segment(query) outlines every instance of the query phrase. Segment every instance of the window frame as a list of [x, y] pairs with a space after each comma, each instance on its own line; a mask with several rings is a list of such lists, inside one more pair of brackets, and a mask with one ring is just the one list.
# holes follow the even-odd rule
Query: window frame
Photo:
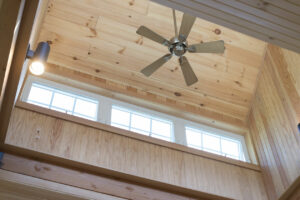
[[[26, 102], [27, 102], [30, 94], [31, 88], [34, 84], [41, 85], [39, 86], [45, 87], [46, 90], [51, 89], [51, 92], [53, 92], [51, 101], [49, 105], [44, 104], [49, 109], [59, 112], [61, 112], [56, 110], [57, 109], [62, 109], [57, 107], [56, 106], [52, 106], [52, 102], [54, 94], [56, 93], [68, 96], [74, 98], [74, 104], [71, 113], [68, 111], [63, 113], [69, 114], [75, 116], [94, 121], [99, 122], [100, 102], [97, 96], [97, 95], [74, 88], [60, 84], [44, 79], [40, 78], [30, 75], [28, 75], [27, 79], [24, 86], [23, 90], [20, 96], [20, 100]], [[89, 101], [93, 103], [97, 103], [97, 107], [96, 116], [93, 120], [91, 117], [75, 112], [75, 109], [76, 99], [79, 99]], [[43, 104], [38, 102], [37, 102], [37, 104]], [[55, 109], [50, 108], [55, 107]], [[82, 116], [77, 116], [80, 115]], [[80, 117], [83, 116], [85, 117]]]
[[[132, 108], [128, 108], [128, 104], [126, 107], [118, 105], [113, 103], [112, 106], [111, 111], [114, 107], [118, 110], [123, 111], [129, 113], [130, 116], [128, 130], [131, 131], [135, 132], [135, 131], [131, 129], [135, 129], [139, 130], [143, 132], [148, 132], [149, 135], [146, 135], [152, 137], [153, 134], [167, 139], [167, 137], [152, 132], [152, 122], [153, 120], [162, 122], [167, 123], [170, 125], [170, 140], [166, 140], [164, 141], [174, 142], [174, 122], [166, 117], [164, 118], [160, 115], [158, 115], [148, 110], [147, 111], [143, 109], [143, 112], [140, 112], [140, 107], [138, 112], [137, 109]], [[131, 124], [131, 120], [132, 114], [147, 118], [150, 120], [150, 129], [151, 130], [147, 131], [132, 127]], [[114, 123], [120, 126], [126, 126], [124, 125], [113, 122], [110, 122], [110, 126], [111, 125]]]
[[[250, 160], [244, 136], [235, 134], [225, 131], [217, 129], [203, 125], [187, 121], [185, 125], [185, 130], [188, 128], [196, 131], [200, 133], [200, 132], [204, 132], [202, 133], [209, 135], [216, 136], [220, 137], [220, 153], [222, 153], [222, 149], [221, 140], [223, 138], [230, 141], [238, 141], [239, 143], [239, 158], [242, 154], [244, 156], [244, 160], [238, 159], [237, 160], [245, 162], [250, 162]], [[188, 145], [188, 143], [186, 143], [186, 146], [193, 148], [195, 148], [206, 152], [210, 152], [203, 149], [203, 134], [201, 133], [201, 149], [194, 147]], [[231, 158], [220, 154], [215, 154], [228, 158]], [[185, 131], [185, 137], [187, 138], [187, 135]]]

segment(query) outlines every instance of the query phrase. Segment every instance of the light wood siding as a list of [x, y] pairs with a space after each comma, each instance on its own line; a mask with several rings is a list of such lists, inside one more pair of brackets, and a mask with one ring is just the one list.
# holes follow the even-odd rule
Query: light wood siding
[[10, 124], [6, 143], [32, 150], [97, 166], [153, 180], [199, 191], [236, 199], [263, 200], [267, 199], [260, 172], [221, 162], [171, 149], [161, 146], [134, 139], [98, 129], [93, 128], [26, 110], [16, 108], [13, 113]]
[[300, 5], [298, 0], [294, 0], [290, 1], [286, 0], [228, 0], [224, 1], [218, 0], [203, 0], [199, 1], [191, 0], [152, 0], [154, 1], [192, 14], [199, 17], [232, 29], [252, 36], [273, 44], [299, 52], [300, 52]]
[[300, 174], [300, 134], [296, 127], [299, 122], [299, 109], [300, 97], [297, 91], [297, 85], [300, 80], [300, 76], [293, 76], [296, 74], [292, 71], [299, 70], [300, 64], [300, 55], [286, 50], [281, 49], [270, 44], [268, 47], [264, 65], [259, 82], [256, 96], [249, 119], [250, 127], [250, 131], [256, 148], [259, 161], [263, 171], [265, 181], [269, 196], [271, 200], [276, 199], [283, 193]]

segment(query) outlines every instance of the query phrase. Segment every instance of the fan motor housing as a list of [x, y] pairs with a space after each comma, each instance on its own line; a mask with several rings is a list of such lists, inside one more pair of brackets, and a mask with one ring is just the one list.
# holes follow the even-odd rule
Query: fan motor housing
[[172, 38], [170, 41], [171, 45], [170, 43], [169, 48], [170, 53], [179, 57], [180, 57], [186, 53], [188, 44], [187, 43], [186, 39], [184, 37], [180, 37], [180, 41], [178, 38]]

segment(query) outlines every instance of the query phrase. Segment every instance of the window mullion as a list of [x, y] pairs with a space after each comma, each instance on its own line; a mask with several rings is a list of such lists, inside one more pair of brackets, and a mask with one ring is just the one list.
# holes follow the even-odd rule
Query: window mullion
[[53, 90], [52, 93], [51, 99], [49, 104], [49, 108], [48, 106], [49, 110], [52, 106], [53, 101], [55, 92]]
[[152, 136], [152, 118], [150, 118], [150, 129], [149, 136]]
[[222, 145], [222, 139], [223, 138], [219, 137], [220, 142], [219, 143], [220, 147], [219, 145], [220, 150], [219, 151], [221, 155], [223, 154]]
[[74, 98], [74, 101], [72, 111], [71, 112], [73, 116], [74, 114], [74, 112], [77, 101], [77, 98]]
[[130, 113], [129, 124], [129, 130], [132, 130], [131, 126], [132, 128], [131, 120], [132, 122], [132, 114], [133, 113], [129, 112]]

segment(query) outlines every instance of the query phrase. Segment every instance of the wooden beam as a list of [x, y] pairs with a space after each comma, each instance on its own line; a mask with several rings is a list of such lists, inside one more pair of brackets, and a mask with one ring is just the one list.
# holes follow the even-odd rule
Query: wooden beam
[[14, 106], [17, 95], [17, 92], [22, 84], [22, 81], [20, 80], [22, 71], [24, 70], [24, 63], [26, 55], [30, 37], [32, 28], [34, 22], [36, 11], [38, 6], [39, 0], [31, 0], [25, 2], [24, 10], [20, 24], [19, 32], [18, 37], [16, 41], [15, 49], [10, 69], [10, 72], [8, 76], [7, 83], [4, 93], [3, 100], [3, 105], [1, 105], [1, 109], [0, 114], [1, 118], [0, 123], [0, 145], [4, 144], [6, 133], [10, 118], [11, 112]]
[[4, 89], [6, 85], [7, 79], [8, 74], [10, 70], [10, 65], [12, 56], [14, 51], [15, 43], [18, 34], [19, 26], [17, 22], [20, 18], [23, 11], [24, 1], [16, 0], [1, 0], [0, 3], [0, 47], [1, 45], [0, 52], [0, 111], [3, 98]]
[[300, 198], [300, 175], [289, 187], [280, 197], [278, 200], [299, 200]]
[[19, 150], [12, 153], [5, 153], [2, 162], [1, 169], [42, 179], [53, 182], [92, 191], [114, 196], [120, 198], [137, 200], [142, 199], [148, 200], [152, 199], [163, 200], [167, 199], [182, 200], [193, 200], [197, 199], [206, 200], [211, 200], [215, 199], [222, 200], [229, 200], [230, 198], [221, 197], [216, 195], [203, 193], [198, 191], [191, 190], [172, 185], [164, 184], [154, 181], [141, 178], [136, 178], [132, 179], [132, 177], [122, 175], [122, 173], [117, 172], [110, 174], [85, 164], [76, 165], [73, 161], [52, 157], [54, 156], [35, 156], [38, 154], [28, 150], [19, 148]]
[[300, 5], [288, 1], [278, 0], [274, 1], [270, 0], [249, 0], [251, 1], [241, 0], [238, 1], [234, 0], [223, 1], [219, 0], [204, 0], [200, 1], [190, 0], [152, 0], [158, 3], [180, 10], [212, 22], [229, 28], [262, 40], [297, 52], [300, 52]]
[[47, 163], [9, 154], [5, 154], [3, 160], [3, 164], [1, 168], [12, 172], [26, 175], [60, 184], [68, 185], [74, 187], [99, 193], [115, 196], [115, 198], [134, 199], [154, 199], [161, 200], [166, 199], [183, 200], [187, 200], [191, 198], [179, 195], [170, 193], [165, 191], [154, 189], [140, 185], [128, 182], [124, 182], [124, 180], [103, 176], [87, 173], [82, 173], [82, 171], [67, 168]]
[[0, 199], [29, 200], [47, 199], [50, 200], [60, 199], [69, 200], [82, 200], [86, 199], [105, 200], [125, 200], [124, 198], [120, 198], [80, 188], [41, 179], [1, 169], [0, 170]]

